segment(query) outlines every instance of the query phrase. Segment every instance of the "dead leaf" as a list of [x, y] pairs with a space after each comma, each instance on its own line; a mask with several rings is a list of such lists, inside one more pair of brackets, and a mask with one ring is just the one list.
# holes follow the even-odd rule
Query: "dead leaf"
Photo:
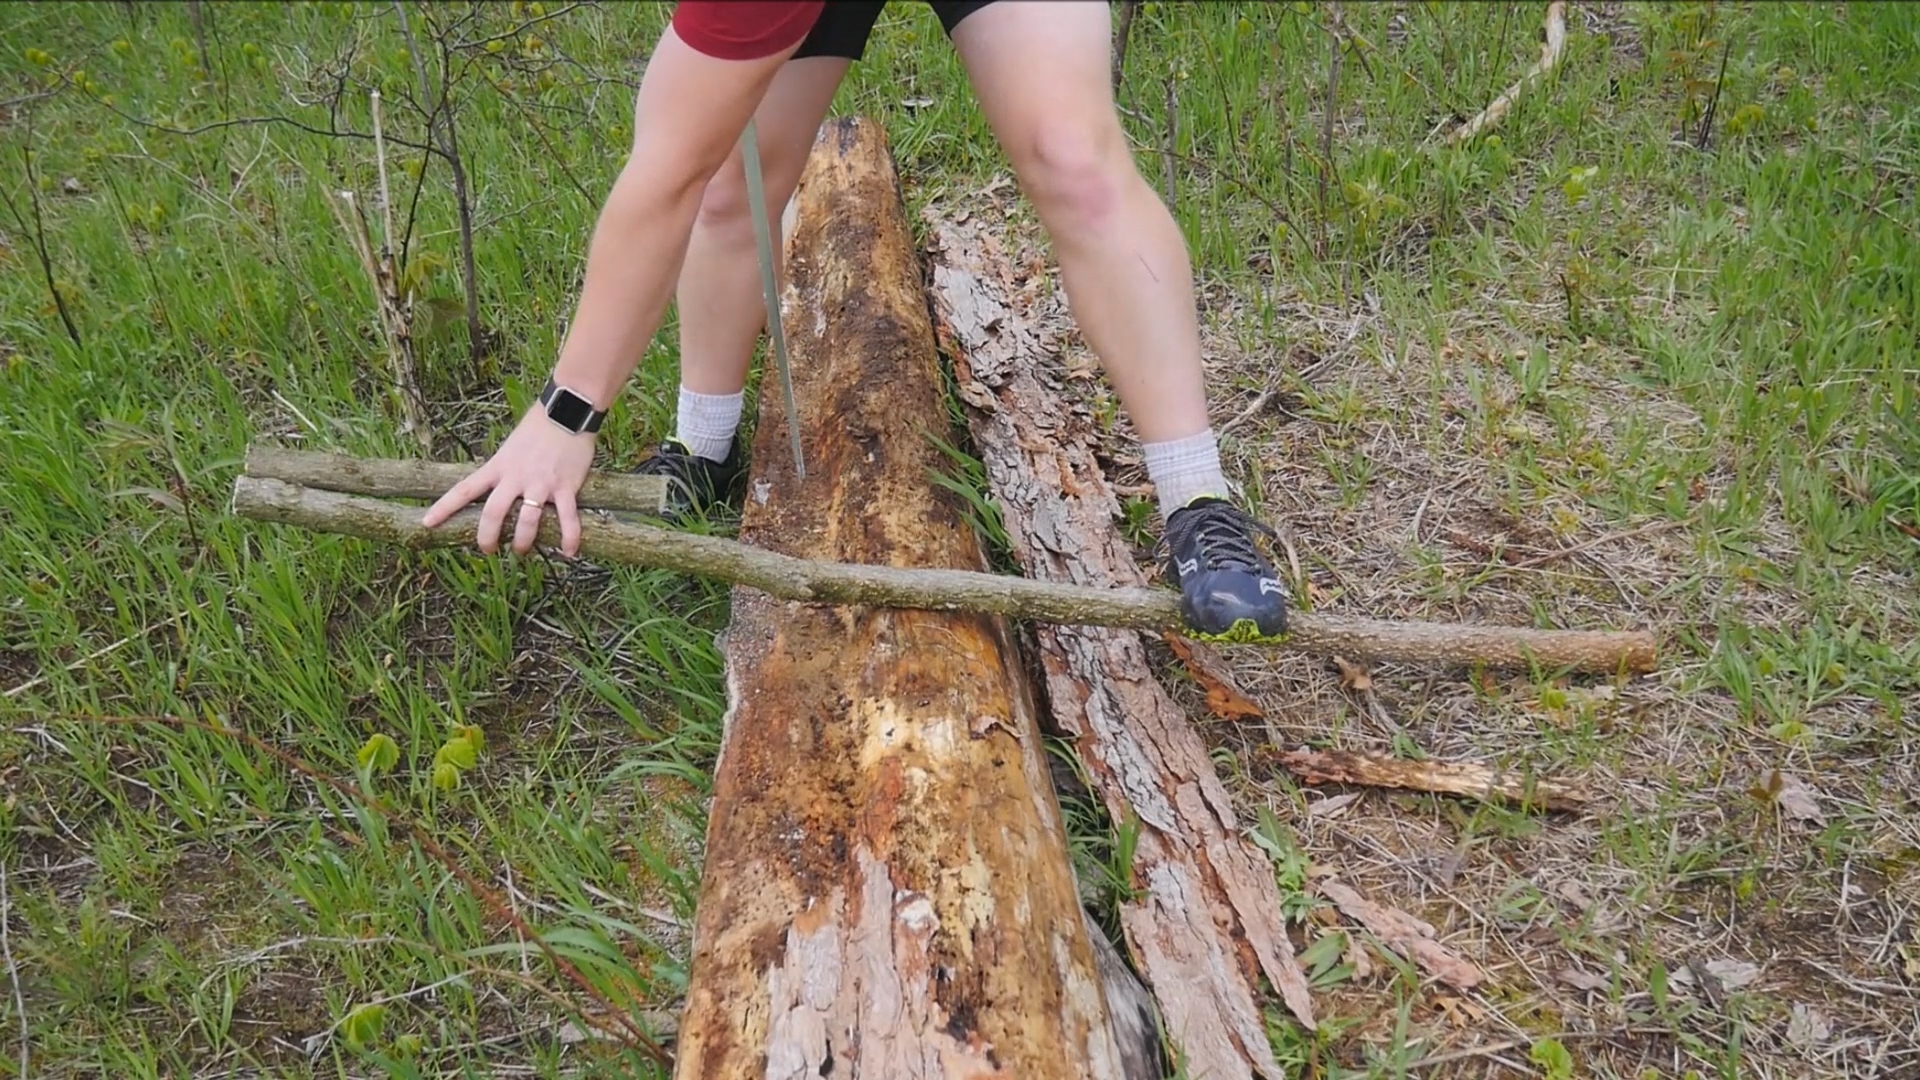
[[1076, 352], [1068, 355], [1065, 359], [1065, 369], [1068, 379], [1087, 381], [1096, 378], [1101, 371], [1097, 361], [1091, 354]]
[[1371, 690], [1371, 677], [1366, 668], [1351, 662], [1336, 654], [1333, 659], [1340, 672], [1342, 688], [1359, 692]]
[[1593, 901], [1578, 882], [1570, 878], [1563, 878], [1553, 887], [1553, 891], [1575, 907], [1583, 911], [1592, 907]]
[[1575, 968], [1566, 968], [1556, 971], [1555, 975], [1562, 982], [1577, 989], [1585, 991], [1605, 991], [1611, 986], [1610, 982], [1606, 977]]
[[1707, 974], [1717, 980], [1723, 988], [1729, 990], [1741, 988], [1755, 981], [1762, 971], [1759, 966], [1748, 962], [1729, 959], [1708, 961], [1704, 966]]
[[1814, 792], [1803, 782], [1793, 775], [1779, 770], [1772, 770], [1759, 790], [1774, 803], [1789, 820], [1809, 822], [1817, 826], [1825, 826], [1826, 817]]
[[1343, 955], [1343, 962], [1351, 967], [1354, 981], [1369, 979], [1373, 971], [1373, 964], [1365, 946], [1356, 935], [1348, 934], [1346, 951]]
[[1442, 995], [1435, 998], [1435, 1002], [1446, 1015], [1449, 1022], [1457, 1028], [1479, 1027], [1485, 1023], [1489, 1013], [1483, 1008], [1462, 998]]
[[1831, 1024], [1821, 1013], [1804, 1004], [1794, 1004], [1786, 1033], [1788, 1041], [1803, 1049], [1809, 1049], [1827, 1040], [1831, 1035]]
[[1312, 817], [1335, 817], [1361, 797], [1361, 793], [1353, 792], [1314, 801], [1308, 805], [1308, 814]]
[[1205, 692], [1207, 709], [1211, 715], [1224, 720], [1234, 721], [1264, 718], [1264, 711], [1232, 683], [1223, 665], [1209, 656], [1199, 653], [1190, 641], [1170, 633], [1163, 636], [1167, 643]]

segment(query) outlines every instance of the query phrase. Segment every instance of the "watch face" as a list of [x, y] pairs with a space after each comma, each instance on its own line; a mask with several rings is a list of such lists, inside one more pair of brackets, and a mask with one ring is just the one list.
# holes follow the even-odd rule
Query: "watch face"
[[590, 402], [562, 386], [553, 393], [546, 407], [547, 414], [556, 423], [571, 430], [578, 431], [584, 427], [593, 411]]

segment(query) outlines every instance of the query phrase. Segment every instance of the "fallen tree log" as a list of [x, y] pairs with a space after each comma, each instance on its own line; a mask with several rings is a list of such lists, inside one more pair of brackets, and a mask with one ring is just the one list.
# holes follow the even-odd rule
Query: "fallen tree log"
[[[1309, 989], [1287, 936], [1272, 865], [1245, 837], [1205, 745], [1151, 670], [1141, 632], [1109, 627], [1050, 625], [1035, 628], [1053, 719], [1072, 739], [1110, 816], [1140, 821], [1131, 870], [1136, 896], [1122, 904], [1120, 919], [1138, 967], [1160, 1004], [1170, 1036], [1194, 1076], [1221, 1078], [1284, 1077], [1270, 1044], [1261, 997], [1263, 979], [1307, 1028], [1315, 1025]], [[1145, 580], [1117, 529], [1118, 504], [1093, 453], [1090, 427], [1048, 383], [1059, 375], [1059, 360], [1016, 300], [1012, 264], [978, 216], [962, 224], [930, 213], [933, 302], [974, 438], [1017, 561], [1033, 579], [1106, 589], [1139, 588]]]
[[[737, 541], [582, 515], [580, 553], [588, 557], [747, 585], [781, 599], [999, 615], [1021, 620], [1181, 633], [1176, 596], [1171, 590], [1137, 586], [1101, 587], [955, 569], [924, 568], [803, 558]], [[1429, 665], [1475, 665], [1607, 673], [1652, 671], [1657, 659], [1655, 638], [1645, 631], [1579, 631], [1380, 620], [1298, 611], [1291, 616], [1288, 640], [1276, 646], [1314, 654], [1333, 654]], [[238, 516], [387, 542], [415, 549], [474, 546], [479, 510], [471, 507], [431, 530], [420, 525], [420, 507], [247, 475], [236, 478], [230, 506]], [[558, 526], [549, 514], [540, 527], [539, 544], [558, 548]]]
[[[981, 614], [783, 601], [755, 588], [739, 587], [724, 645], [730, 706], [716, 776], [676, 1076], [686, 1078], [1123, 1077], [1124, 1072], [1037, 730], [1036, 709], [1005, 621]], [[940, 457], [921, 431], [941, 432], [947, 421], [925, 296], [885, 140], [878, 126], [849, 118], [824, 127], [804, 177], [788, 253], [789, 347], [808, 479], [795, 475], [779, 394], [763, 401], [741, 534], [750, 545], [789, 557], [955, 568], [984, 566], [982, 553], [955, 500], [926, 481]]]

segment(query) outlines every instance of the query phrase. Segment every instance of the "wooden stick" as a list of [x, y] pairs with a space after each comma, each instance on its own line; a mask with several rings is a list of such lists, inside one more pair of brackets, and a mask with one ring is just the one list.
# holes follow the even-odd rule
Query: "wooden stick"
[[1563, 0], [1555, 0], [1548, 5], [1545, 20], [1545, 36], [1539, 60], [1513, 84], [1480, 113], [1448, 134], [1445, 141], [1453, 146], [1467, 141], [1501, 121], [1527, 85], [1552, 69], [1563, 54], [1566, 38], [1566, 15], [1567, 3]]
[[1303, 749], [1274, 755], [1276, 761], [1307, 784], [1340, 783], [1458, 795], [1481, 799], [1501, 799], [1559, 810], [1579, 809], [1589, 800], [1586, 792], [1562, 782], [1522, 777], [1477, 764], [1406, 760], [1347, 751], [1318, 751]]
[[[389, 498], [412, 498], [436, 500], [472, 472], [476, 465], [409, 459], [368, 459], [339, 454], [257, 445], [250, 448], [244, 466], [246, 475], [329, 491]], [[668, 491], [667, 478], [597, 471], [591, 474], [575, 500], [581, 509], [658, 513]]]
[[[782, 599], [834, 604], [980, 612], [1062, 625], [1094, 625], [1184, 633], [1175, 594], [1166, 589], [1085, 587], [970, 571], [822, 562], [782, 555], [721, 538], [583, 516], [579, 551], [583, 556], [721, 580], [755, 588]], [[1651, 671], [1657, 661], [1654, 635], [1643, 631], [1574, 631], [1387, 621], [1296, 611], [1283, 647], [1314, 654], [1336, 653], [1391, 662], [1574, 670], [1604, 673]], [[479, 510], [470, 507], [433, 530], [421, 526], [419, 508], [243, 474], [235, 483], [231, 510], [242, 517], [394, 543], [414, 549], [475, 545]], [[543, 519], [538, 542], [553, 549], [559, 546], [558, 524], [550, 514]]]

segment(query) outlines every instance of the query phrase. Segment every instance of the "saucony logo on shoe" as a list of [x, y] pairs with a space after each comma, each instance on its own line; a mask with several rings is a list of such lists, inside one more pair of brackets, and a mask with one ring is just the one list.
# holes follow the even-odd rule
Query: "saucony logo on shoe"
[[1289, 593], [1274, 567], [1255, 542], [1256, 535], [1271, 537], [1271, 531], [1239, 508], [1222, 499], [1207, 497], [1195, 501], [1169, 515], [1165, 539], [1170, 570], [1175, 571], [1181, 593], [1181, 615], [1193, 637], [1222, 641], [1245, 642], [1277, 640], [1286, 634]]

